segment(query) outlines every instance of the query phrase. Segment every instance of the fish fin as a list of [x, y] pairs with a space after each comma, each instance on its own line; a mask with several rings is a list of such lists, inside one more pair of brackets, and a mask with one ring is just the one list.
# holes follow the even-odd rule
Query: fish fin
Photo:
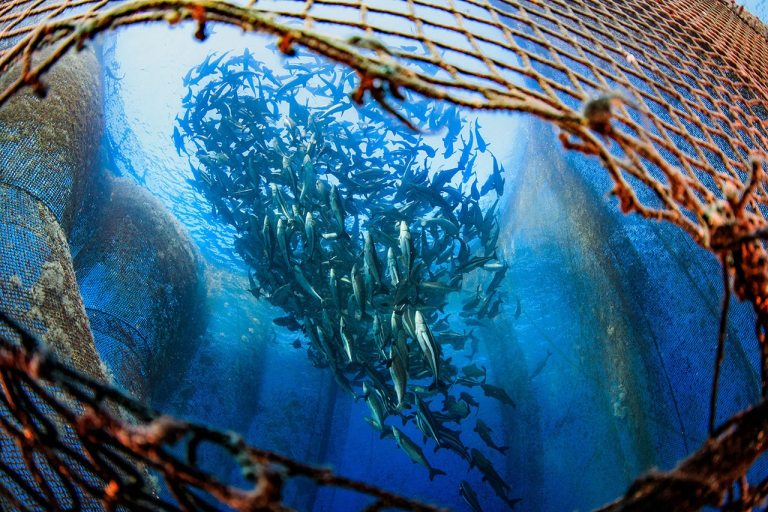
[[429, 468], [429, 478], [431, 482], [433, 480], [435, 476], [440, 475], [447, 475], [447, 473], [439, 469], [435, 468]]

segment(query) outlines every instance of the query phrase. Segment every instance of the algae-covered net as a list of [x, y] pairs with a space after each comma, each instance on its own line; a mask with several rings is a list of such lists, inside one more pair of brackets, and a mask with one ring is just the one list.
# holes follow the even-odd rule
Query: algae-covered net
[[[204, 40], [208, 23], [229, 23], [249, 32], [266, 32], [279, 38], [279, 49], [290, 56], [298, 45], [355, 69], [359, 74], [355, 99], [375, 101], [397, 113], [398, 88], [473, 108], [528, 112], [558, 127], [563, 146], [598, 157], [612, 179], [622, 211], [675, 224], [720, 258], [724, 271], [723, 319], [727, 313], [730, 291], [754, 305], [763, 366], [763, 392], [765, 396], [768, 318], [768, 257], [763, 240], [767, 235], [764, 161], [768, 144], [766, 99], [768, 42], [764, 24], [730, 2], [711, 0], [622, 1], [510, 0], [260, 1], [244, 5], [212, 0], [63, 1], [11, 0], [0, 7], [0, 73], [10, 76], [7, 89], [0, 93], [0, 104], [26, 85], [45, 95], [45, 73], [67, 50], [83, 46], [100, 31], [153, 20], [173, 24], [189, 22], [196, 38]], [[674, 473], [649, 476], [638, 482], [619, 506], [631, 508], [636, 501], [659, 499], [682, 506], [719, 505], [735, 480], [741, 480], [740, 491], [732, 494], [728, 509], [746, 509], [766, 497], [768, 483], [747, 484], [744, 474], [761, 451], [766, 415], [761, 405], [715, 430], [706, 445]], [[3, 353], [8, 357], [5, 399], [23, 420], [32, 402], [14, 400], [16, 386], [33, 385], [42, 376], [33, 353], [24, 358], [8, 346]], [[100, 407], [80, 416], [97, 431], [109, 431], [110, 407]], [[39, 447], [38, 434], [49, 432], [48, 423], [42, 428], [12, 430], [23, 445]], [[95, 496], [118, 500], [124, 495], [107, 482]], [[722, 467], [722, 454], [741, 452], [730, 467]], [[119, 446], [129, 446], [132, 438], [114, 437]], [[96, 396], [85, 398], [84, 403], [100, 402]]]

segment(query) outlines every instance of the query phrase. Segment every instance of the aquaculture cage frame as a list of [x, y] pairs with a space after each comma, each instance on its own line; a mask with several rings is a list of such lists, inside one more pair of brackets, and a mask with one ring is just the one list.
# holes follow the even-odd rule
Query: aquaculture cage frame
[[[285, 55], [299, 45], [355, 69], [360, 77], [355, 97], [398, 107], [390, 92], [399, 88], [471, 108], [529, 113], [556, 126], [563, 146], [598, 158], [610, 176], [622, 211], [675, 224], [722, 261], [724, 286], [723, 319], [726, 315], [731, 291], [754, 306], [765, 396], [768, 354], [768, 255], [766, 251], [768, 192], [765, 188], [768, 43], [764, 24], [733, 3], [716, 0], [605, 0], [512, 0], [292, 1], [262, 1], [241, 5], [214, 0], [53, 1], [11, 0], [0, 6], [0, 72], [8, 85], [0, 94], [0, 106], [26, 87], [45, 96], [45, 74], [68, 50], [84, 47], [97, 33], [123, 26], [154, 21], [176, 24], [190, 20], [195, 37], [205, 39], [207, 23], [223, 23], [276, 36]], [[203, 489], [235, 509], [254, 509], [279, 500], [279, 477], [265, 461], [287, 469], [288, 475], [310, 475], [321, 483], [355, 487], [376, 497], [376, 507], [395, 505], [417, 510], [428, 507], [247, 447], [237, 438], [151, 414], [134, 402], [55, 362], [31, 336], [5, 317], [9, 335], [0, 352], [0, 379], [4, 385], [2, 427], [18, 442], [35, 484], [7, 467], [1, 470], [13, 483], [0, 482], [0, 492], [9, 500], [22, 488], [36, 505], [58, 502], [65, 509], [86, 493], [110, 507], [146, 508], [154, 497], [140, 466], [125, 463], [128, 459], [162, 469], [181, 509], [209, 506], [190, 489]], [[720, 505], [736, 480], [741, 487], [723, 507], [743, 511], [768, 496], [768, 480], [749, 485], [743, 475], [765, 448], [763, 438], [768, 419], [765, 402], [717, 428], [702, 448], [670, 473], [649, 475], [637, 481], [624, 498], [606, 509], [639, 509], [655, 502], [691, 508]], [[245, 493], [209, 480], [194, 468], [196, 447], [203, 441], [217, 443], [235, 453], [257, 486]], [[41, 475], [35, 454], [56, 469], [68, 456], [98, 469], [87, 477], [65, 470], [59, 477], [66, 505]], [[187, 458], [173, 458], [163, 446], [188, 438]], [[62, 441], [58, 429], [79, 439], [85, 458]], [[724, 468], [720, 455], [742, 453]], [[122, 418], [116, 409], [131, 412], [132, 422]], [[718, 342], [724, 342], [724, 319]]]

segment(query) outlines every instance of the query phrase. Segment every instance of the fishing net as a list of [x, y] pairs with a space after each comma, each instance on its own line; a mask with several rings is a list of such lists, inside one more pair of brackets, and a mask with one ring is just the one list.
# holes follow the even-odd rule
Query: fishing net
[[177, 378], [190, 362], [182, 354], [193, 353], [200, 319], [205, 317], [199, 313], [200, 296], [199, 267], [197, 254], [187, 234], [158, 200], [136, 185], [124, 179], [112, 179], [107, 182], [104, 194], [109, 197], [97, 218], [90, 222], [90, 235], [74, 257], [73, 263], [97, 348], [102, 359], [111, 370], [114, 382], [137, 398], [149, 401], [151, 389], [163, 389], [164, 380]]
[[[728, 2], [712, 0], [622, 1], [540, 0], [518, 1], [497, 0], [317, 1], [262, 1], [241, 5], [209, 0], [69, 1], [13, 0], [0, 6], [0, 72], [8, 76], [11, 84], [0, 94], [0, 105], [26, 85], [42, 96], [46, 91], [44, 74], [69, 48], [80, 47], [100, 31], [139, 22], [164, 21], [173, 24], [192, 19], [196, 38], [205, 39], [207, 23], [219, 22], [278, 36], [280, 50], [289, 55], [301, 45], [358, 71], [357, 100], [371, 99], [397, 112], [398, 87], [406, 88], [428, 97], [474, 108], [527, 112], [558, 127], [563, 146], [598, 157], [612, 179], [622, 212], [673, 223], [722, 260], [725, 285], [754, 306], [765, 377], [766, 334], [768, 323], [768, 258], [762, 240], [766, 235], [766, 192], [763, 179], [766, 144], [766, 29], [757, 19]], [[733, 480], [743, 475], [756, 454], [752, 453], [726, 475], [686, 479], [654, 475], [633, 488], [632, 499], [654, 495], [647, 489], [682, 489], [699, 500], [688, 505], [717, 504]], [[26, 383], [35, 383], [24, 361], [38, 361], [8, 348], [8, 373]], [[743, 489], [736, 507], [748, 507], [766, 493], [766, 483]], [[728, 445], [733, 429], [720, 431], [704, 449]], [[98, 409], [94, 417], [106, 422], [109, 409]], [[119, 446], [130, 446], [125, 438], [116, 439]], [[674, 492], [659, 495], [674, 500]], [[742, 417], [729, 427], [746, 423]], [[100, 402], [84, 396], [84, 403]], [[110, 430], [105, 422], [98, 432]]]

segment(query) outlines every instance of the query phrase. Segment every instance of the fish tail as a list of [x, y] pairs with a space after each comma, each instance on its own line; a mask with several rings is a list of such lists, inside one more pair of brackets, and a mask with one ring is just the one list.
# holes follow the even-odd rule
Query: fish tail
[[429, 478], [431, 482], [433, 480], [435, 476], [440, 475], [447, 475], [447, 473], [439, 469], [435, 468], [429, 468]]
[[443, 392], [447, 392], [450, 385], [445, 382], [438, 379], [435, 379], [433, 383], [428, 387], [429, 391], [433, 391], [437, 390]]

